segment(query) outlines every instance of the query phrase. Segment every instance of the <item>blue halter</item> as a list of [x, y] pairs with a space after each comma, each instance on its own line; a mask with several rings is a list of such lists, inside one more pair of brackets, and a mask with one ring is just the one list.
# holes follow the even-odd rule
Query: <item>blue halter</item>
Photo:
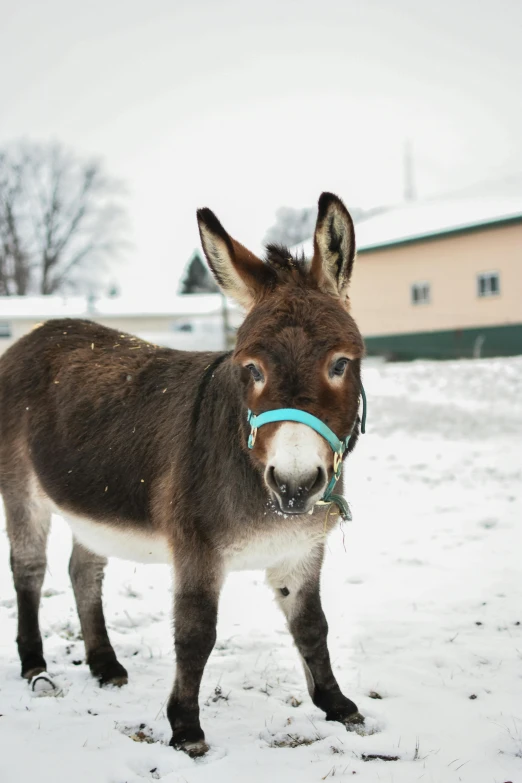
[[[328, 504], [335, 503], [339, 508], [342, 519], [351, 520], [351, 513], [347, 502], [342, 496], [333, 494], [333, 490], [341, 475], [343, 459], [349, 444], [354, 428], [344, 440], [340, 440], [330, 428], [322, 421], [308, 412], [291, 408], [283, 408], [264, 412], [256, 416], [250, 409], [247, 416], [251, 429], [248, 441], [248, 449], [254, 448], [258, 428], [265, 424], [286, 421], [291, 421], [304, 424], [312, 428], [328, 442], [334, 453], [334, 469], [332, 477], [321, 500], [320, 504]], [[364, 389], [361, 383], [361, 395], [363, 407], [361, 421], [361, 432], [365, 434], [366, 424], [367, 402]]]

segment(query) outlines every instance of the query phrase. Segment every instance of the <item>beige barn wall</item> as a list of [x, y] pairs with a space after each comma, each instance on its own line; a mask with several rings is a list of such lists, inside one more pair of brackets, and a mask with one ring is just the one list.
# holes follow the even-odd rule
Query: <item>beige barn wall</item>
[[[392, 334], [518, 323], [522, 323], [522, 224], [488, 229], [434, 239], [377, 251], [365, 251], [357, 257], [351, 289], [352, 311], [364, 336]], [[477, 274], [497, 270], [500, 275], [500, 295], [492, 297], [477, 297]], [[431, 288], [431, 300], [429, 304], [411, 305], [411, 283], [429, 281]]]

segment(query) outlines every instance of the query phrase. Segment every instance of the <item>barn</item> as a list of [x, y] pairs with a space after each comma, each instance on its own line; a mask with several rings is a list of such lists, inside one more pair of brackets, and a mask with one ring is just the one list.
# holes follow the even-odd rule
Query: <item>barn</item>
[[[515, 198], [465, 198], [437, 199], [407, 203], [381, 212], [358, 224], [356, 230], [358, 254], [351, 289], [353, 313], [364, 335], [368, 354], [401, 360], [417, 358], [447, 358], [514, 355], [522, 353], [522, 196]], [[300, 246], [308, 256], [313, 252], [312, 239]]]

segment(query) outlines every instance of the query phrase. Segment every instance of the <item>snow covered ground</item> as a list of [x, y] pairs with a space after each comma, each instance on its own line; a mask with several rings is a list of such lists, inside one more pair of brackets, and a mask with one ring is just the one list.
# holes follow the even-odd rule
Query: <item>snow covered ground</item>
[[62, 520], [55, 520], [41, 614], [48, 666], [64, 690], [60, 698], [34, 698], [20, 676], [15, 647], [15, 606], [5, 534], [0, 534], [0, 777], [2, 783], [130, 783], [158, 779], [170, 783], [291, 782], [308, 783], [331, 779], [404, 783], [421, 780], [427, 783], [519, 783], [522, 779], [522, 506], [520, 494], [522, 471], [522, 359], [366, 366], [365, 377], [369, 401], [369, 427], [346, 466], [347, 490], [355, 521], [332, 535], [325, 567], [323, 597], [330, 628], [330, 646], [336, 674], [344, 691], [368, 717], [368, 736], [347, 733], [339, 724], [327, 723], [310, 702], [296, 653], [260, 572], [231, 575], [223, 595], [216, 648], [209, 661], [202, 687], [202, 721], [212, 748], [208, 756], [196, 762], [166, 746], [170, 733], [164, 710], [173, 674], [170, 608], [170, 576], [167, 568], [114, 561], [109, 564], [105, 592], [107, 621], [114, 645], [131, 678], [127, 688], [101, 690], [87, 671], [66, 565], [70, 536]]

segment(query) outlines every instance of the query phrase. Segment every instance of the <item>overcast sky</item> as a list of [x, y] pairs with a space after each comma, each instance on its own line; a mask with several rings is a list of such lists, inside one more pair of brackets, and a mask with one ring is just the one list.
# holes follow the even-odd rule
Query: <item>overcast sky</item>
[[303, 206], [313, 204], [322, 190], [335, 190], [348, 204], [366, 206], [397, 201], [403, 192], [402, 153], [405, 138], [413, 139], [417, 190], [424, 196], [522, 174], [522, 3], [517, 0], [498, 0], [494, 3], [460, 0], [265, 0], [255, 3], [236, 0], [91, 0], [82, 3], [69, 0], [0, 0], [0, 143], [23, 137], [38, 140], [59, 140], [82, 153], [103, 157], [109, 172], [127, 181], [134, 248], [116, 274], [125, 290], [176, 289], [180, 271], [198, 240], [194, 210], [209, 205], [232, 234], [256, 251], [279, 205]]

